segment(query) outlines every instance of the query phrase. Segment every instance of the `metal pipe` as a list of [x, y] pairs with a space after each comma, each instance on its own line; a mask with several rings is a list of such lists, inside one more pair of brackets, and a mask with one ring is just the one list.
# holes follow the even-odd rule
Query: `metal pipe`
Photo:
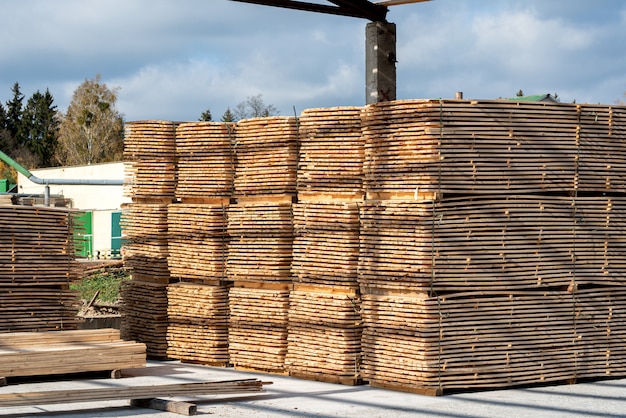
[[27, 169], [15, 161], [3, 152], [0, 150], [0, 159], [18, 171], [34, 183], [44, 185], [87, 185], [110, 186], [121, 186], [124, 184], [123, 180], [109, 179], [43, 179], [36, 176]]

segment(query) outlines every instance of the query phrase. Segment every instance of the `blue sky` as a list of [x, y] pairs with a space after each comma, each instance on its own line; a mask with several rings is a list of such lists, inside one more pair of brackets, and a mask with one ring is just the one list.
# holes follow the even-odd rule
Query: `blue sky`
[[[60, 111], [65, 111], [75, 89], [81, 82], [98, 74], [109, 87], [119, 88], [117, 108], [128, 121], [144, 119], [195, 120], [209, 107], [216, 119], [247, 97], [262, 93], [264, 101], [277, 107], [281, 114], [290, 115], [308, 108], [363, 104], [365, 100], [365, 20], [296, 11], [222, 0], [56, 0], [3, 0], [0, 21], [0, 99], [4, 103], [11, 98], [11, 87], [17, 80], [26, 96], [49, 88]], [[521, 88], [526, 94], [557, 93], [563, 102], [614, 104], [626, 98], [626, 2], [619, 0], [434, 0], [430, 2], [391, 7], [387, 18], [398, 26], [398, 98], [447, 98], [462, 90], [466, 98], [484, 99], [513, 96]]]

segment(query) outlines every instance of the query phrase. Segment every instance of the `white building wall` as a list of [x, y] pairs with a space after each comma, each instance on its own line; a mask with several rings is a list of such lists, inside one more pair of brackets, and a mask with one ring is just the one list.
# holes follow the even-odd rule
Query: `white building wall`
[[[93, 254], [94, 258], [100, 251], [100, 255], [109, 254], [111, 247], [111, 218], [113, 212], [120, 211], [123, 203], [130, 203], [132, 199], [123, 197], [123, 186], [97, 186], [81, 185], [77, 186], [65, 185], [50, 185], [50, 194], [63, 196], [72, 200], [72, 207], [80, 210], [92, 212]], [[124, 180], [124, 167], [122, 162], [115, 162], [85, 166], [50, 168], [30, 170], [32, 174], [42, 179], [93, 179]], [[18, 193], [22, 194], [41, 195], [45, 194], [45, 186], [34, 183], [18, 172]]]
[[[90, 186], [80, 185], [76, 186], [62, 185], [50, 185], [50, 194], [63, 196], [72, 199], [74, 208], [85, 210], [119, 209], [124, 202], [130, 202], [129, 198], [123, 198], [123, 186]], [[50, 168], [30, 170], [32, 174], [43, 179], [101, 179], [124, 180], [124, 166], [122, 162], [98, 164], [84, 166]], [[42, 195], [45, 191], [45, 186], [34, 183], [18, 172], [18, 193], [25, 194]]]

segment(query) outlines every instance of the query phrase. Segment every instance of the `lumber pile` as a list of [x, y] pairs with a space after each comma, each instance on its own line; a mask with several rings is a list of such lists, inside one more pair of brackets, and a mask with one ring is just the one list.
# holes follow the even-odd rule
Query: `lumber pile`
[[211, 284], [219, 284], [226, 279], [226, 264], [228, 253], [227, 217], [228, 205], [216, 204], [188, 203], [175, 203], [168, 206], [168, 264], [171, 277], [180, 280]]
[[296, 171], [298, 159], [297, 147], [298, 131], [296, 117], [268, 117], [266, 118], [255, 118], [242, 120], [237, 123], [234, 149], [236, 161], [234, 184], [234, 197], [295, 194], [296, 190]]
[[[606, 163], [600, 179], [588, 167], [600, 168], [609, 141], [624, 142], [623, 109], [591, 106], [507, 102], [425, 101], [401, 101], [367, 107], [362, 127], [366, 138], [366, 183], [368, 200], [361, 207], [359, 282], [361, 286], [363, 324], [363, 376], [374, 386], [436, 394], [449, 389], [488, 388], [563, 381], [586, 377], [625, 375], [621, 348], [611, 351], [622, 339], [623, 327], [612, 320], [623, 313], [625, 248], [619, 237], [626, 218], [626, 196], [618, 186], [626, 175], [619, 164]], [[608, 152], [622, 153], [618, 144]]]
[[134, 201], [145, 199], [152, 201], [159, 199], [166, 201], [170, 201], [174, 198], [176, 182], [175, 174], [176, 166], [176, 128], [173, 122], [155, 120], [131, 122], [125, 124], [124, 152], [125, 170], [125, 188], [128, 197], [132, 197]]
[[337, 287], [346, 287], [356, 289], [358, 285], [359, 239], [359, 205], [355, 203], [300, 203], [294, 205], [293, 210], [295, 239], [294, 237], [292, 270], [294, 282], [319, 285], [329, 285]]
[[232, 195], [234, 184], [234, 150], [231, 143], [235, 140], [234, 124], [210, 122], [188, 122], [179, 124], [176, 128], [176, 142], [177, 172], [176, 195], [179, 199], [184, 201], [203, 200], [209, 198], [224, 197], [228, 198]]
[[228, 280], [234, 282], [229, 294], [230, 313], [229, 336], [229, 349], [230, 361], [235, 367], [281, 373], [285, 370], [284, 360], [287, 349], [287, 320], [289, 301], [293, 236], [292, 213], [292, 199], [296, 191], [296, 177], [298, 157], [298, 129], [296, 117], [270, 117], [243, 120], [237, 123], [234, 148], [236, 161], [233, 196], [238, 203], [230, 205], [228, 212], [228, 228], [229, 242], [227, 268]]
[[170, 279], [168, 267], [168, 205], [161, 203], [132, 203], [123, 205], [121, 222], [124, 238], [124, 248], [123, 257], [124, 265], [131, 273], [133, 279], [158, 283], [168, 283]]
[[124, 241], [123, 261], [126, 268], [130, 270], [132, 280], [122, 291], [124, 306], [122, 313], [122, 334], [125, 339], [137, 340], [146, 344], [148, 356], [158, 358], [164, 358], [167, 346], [166, 338], [167, 330], [167, 308], [166, 287], [170, 280], [168, 261], [168, 205], [175, 199], [176, 181], [176, 124], [168, 121], [149, 120], [129, 123], [125, 125], [124, 159], [126, 165], [125, 190], [132, 199], [132, 203], [123, 206], [121, 225]]
[[255, 288], [248, 284], [240, 285], [236, 284], [229, 291], [229, 351], [230, 361], [236, 368], [277, 373], [283, 373], [285, 369], [285, 357], [287, 350], [287, 330], [289, 299], [289, 293], [288, 286], [283, 284], [269, 284]]
[[524, 103], [512, 101], [461, 101], [405, 100], [369, 106], [364, 110], [363, 131], [366, 141], [365, 183], [369, 194], [376, 199], [401, 194], [408, 198], [415, 193], [449, 193], [468, 194], [569, 192], [575, 190], [597, 193], [619, 191], [622, 186], [625, 167], [621, 164], [626, 150], [618, 138], [624, 135], [625, 109], [604, 106], [539, 103]]
[[361, 382], [361, 339], [362, 329], [360, 313], [360, 301], [356, 291], [328, 286], [314, 286], [296, 285], [289, 298], [288, 350], [285, 362], [290, 375], [302, 378], [353, 385]]
[[353, 385], [361, 383], [361, 335], [360, 302], [358, 282], [359, 238], [359, 203], [364, 197], [363, 181], [364, 139], [361, 133], [361, 107], [337, 107], [328, 109], [313, 109], [304, 111], [300, 120], [300, 142], [297, 192], [299, 203], [293, 205], [294, 236], [292, 270], [294, 286], [290, 293], [288, 350], [286, 358], [287, 369], [291, 375], [308, 379]]
[[122, 321], [120, 327], [121, 335], [124, 340], [137, 341], [145, 344], [148, 358], [155, 359], [167, 359], [168, 304], [167, 295], [168, 285], [164, 283], [146, 282], [133, 279], [123, 283], [120, 292]]
[[18, 377], [65, 374], [114, 370], [146, 367], [145, 345], [121, 340], [119, 331], [112, 329], [103, 329], [99, 330], [81, 330], [65, 331], [4, 333], [0, 341], [0, 377]]
[[205, 364], [216, 366], [226, 366], [229, 360], [228, 353], [228, 318], [229, 314], [228, 299], [228, 291], [227, 286], [201, 284], [181, 282], [169, 285], [167, 290], [168, 304], [167, 356], [185, 362]]
[[361, 133], [361, 107], [337, 107], [332, 108], [304, 110], [299, 120], [299, 145], [299, 162], [297, 174], [297, 192], [300, 200], [314, 199], [320, 195], [325, 198], [344, 199], [363, 198], [363, 181], [364, 139]]
[[228, 254], [228, 267], [227, 274], [230, 281], [245, 282], [291, 282], [291, 268], [293, 237], [293, 231], [291, 203], [278, 203], [254, 202], [252, 203], [239, 203], [230, 206], [228, 210], [228, 233], [229, 237]]
[[77, 213], [59, 208], [0, 205], [0, 300], [2, 300], [2, 309], [0, 313], [0, 332], [69, 330], [77, 328], [78, 321], [76, 317], [79, 307], [78, 293], [69, 289], [71, 284], [77, 280], [76, 271], [73, 267], [75, 263], [73, 233], [78, 228], [75, 222]]
[[229, 207], [228, 222], [229, 246], [227, 268], [228, 279], [236, 285], [230, 289], [229, 297], [230, 311], [229, 336], [229, 349], [230, 361], [235, 367], [273, 372], [284, 372], [284, 360], [287, 347], [287, 320], [289, 301], [289, 287], [291, 283], [291, 268], [293, 233], [291, 203], [258, 202], [254, 201], [234, 204]]
[[594, 289], [584, 289], [573, 292], [557, 290], [538, 290], [514, 291], [501, 295], [472, 292], [435, 297], [425, 293], [383, 292], [363, 296], [363, 314], [365, 325], [363, 342], [364, 358], [363, 372], [373, 385], [434, 393], [441, 389], [459, 389], [501, 387], [623, 375], [625, 371], [623, 341], [626, 330], [623, 324], [626, 291], [622, 286]]

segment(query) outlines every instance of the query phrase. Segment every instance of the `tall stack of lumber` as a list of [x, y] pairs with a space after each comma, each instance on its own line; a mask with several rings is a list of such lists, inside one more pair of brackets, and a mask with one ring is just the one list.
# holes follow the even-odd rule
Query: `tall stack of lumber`
[[228, 251], [227, 216], [230, 198], [233, 192], [234, 166], [232, 142], [234, 142], [234, 124], [206, 122], [186, 122], [178, 125], [176, 129], [177, 180], [176, 191], [178, 202], [169, 205], [168, 212], [169, 242], [169, 271], [175, 283], [168, 287], [168, 357], [187, 362], [224, 366], [228, 364], [228, 285], [226, 281], [226, 266]]
[[619, 163], [626, 151], [626, 109], [597, 106], [509, 102], [427, 101], [398, 101], [366, 107], [363, 122], [366, 150], [365, 180], [369, 199], [361, 208], [361, 249], [359, 275], [363, 301], [363, 375], [372, 385], [439, 394], [442, 390], [509, 386], [626, 374], [622, 345], [626, 330], [619, 322], [624, 316], [626, 245], [620, 237], [626, 220], [625, 165]]
[[300, 119], [300, 137], [298, 183], [298, 203], [294, 205], [294, 237], [292, 271], [294, 283], [290, 296], [289, 319], [289, 341], [286, 362], [291, 375], [311, 379], [350, 384], [360, 383], [361, 337], [360, 299], [358, 284], [359, 234], [359, 204], [363, 199], [363, 173], [364, 141], [361, 135], [361, 108], [342, 107], [326, 109], [313, 109], [305, 111]]
[[131, 271], [132, 280], [123, 286], [121, 296], [124, 303], [121, 331], [123, 338], [139, 341], [146, 344], [148, 357], [165, 358], [167, 345], [167, 286], [170, 281], [168, 265], [168, 205], [175, 199], [176, 173], [176, 146], [175, 123], [165, 121], [139, 121], [125, 124], [125, 137], [124, 158], [126, 167], [125, 190], [132, 199], [132, 203], [124, 205], [122, 215], [122, 226], [124, 242], [123, 258], [125, 267]]
[[293, 236], [292, 205], [296, 190], [298, 129], [296, 117], [270, 117], [243, 120], [237, 123], [234, 143], [235, 159], [234, 197], [237, 202], [229, 207], [228, 216], [229, 245], [227, 270], [228, 280], [234, 284], [229, 293], [230, 318], [229, 333], [229, 349], [230, 361], [235, 367], [281, 373], [285, 371], [285, 356], [287, 349], [287, 320], [289, 301], [289, 289], [292, 283], [291, 270]]
[[77, 292], [70, 290], [70, 284], [77, 281], [75, 263], [73, 233], [77, 226], [75, 213], [66, 209], [43, 207], [0, 205], [0, 298], [2, 308], [0, 312], [0, 332], [72, 330], [77, 328], [77, 316], [79, 301]]

